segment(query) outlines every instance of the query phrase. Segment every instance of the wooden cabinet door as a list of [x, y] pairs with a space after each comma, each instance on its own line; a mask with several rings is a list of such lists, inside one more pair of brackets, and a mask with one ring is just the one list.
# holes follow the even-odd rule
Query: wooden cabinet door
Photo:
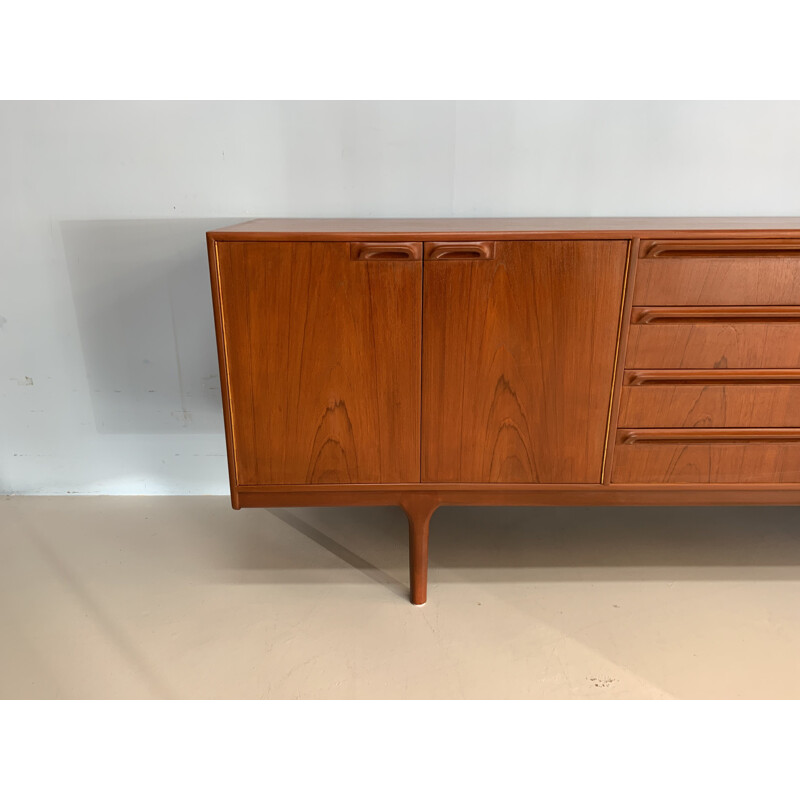
[[217, 244], [218, 281], [237, 485], [419, 482], [419, 451], [422, 265], [420, 243], [359, 246], [345, 242], [238, 242]]
[[464, 246], [462, 259], [456, 246], [427, 245], [424, 273], [422, 443], [422, 479], [435, 482], [596, 483], [601, 481], [628, 247], [627, 241], [502, 241]]

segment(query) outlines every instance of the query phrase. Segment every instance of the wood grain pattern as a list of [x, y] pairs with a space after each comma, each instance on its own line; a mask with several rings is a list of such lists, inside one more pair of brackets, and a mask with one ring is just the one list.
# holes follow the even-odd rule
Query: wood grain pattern
[[692, 444], [651, 443], [619, 444], [615, 451], [612, 479], [614, 483], [662, 483], [695, 484], [768, 483], [775, 484], [800, 481], [800, 440], [787, 443], [766, 442], [747, 444], [704, 443]]
[[694, 257], [640, 259], [634, 294], [634, 305], [686, 306], [691, 305], [800, 305], [800, 257], [759, 256], [755, 257], [698, 258]]
[[403, 482], [419, 480], [419, 413], [421, 309], [421, 262], [409, 260], [372, 262], [352, 260], [346, 243], [234, 243], [218, 245], [222, 314], [236, 470], [237, 485], [270, 484]]
[[545, 242], [497, 242], [494, 260], [468, 261], [449, 260], [426, 263], [424, 282], [423, 407], [422, 470], [424, 481], [557, 482], [600, 482], [628, 242], [549, 241]]
[[631, 325], [626, 360], [626, 368], [696, 369], [786, 368], [791, 369], [800, 368], [800, 323], [747, 323], [735, 322], [711, 324], [669, 324]]
[[800, 385], [719, 385], [624, 386], [620, 406], [619, 425], [623, 427], [783, 427], [800, 426]]

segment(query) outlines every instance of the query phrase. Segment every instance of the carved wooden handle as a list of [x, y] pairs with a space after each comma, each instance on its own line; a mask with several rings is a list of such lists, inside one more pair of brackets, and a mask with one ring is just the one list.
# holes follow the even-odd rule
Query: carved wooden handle
[[800, 257], [800, 242], [796, 239], [771, 239], [713, 240], [657, 240], [643, 241], [640, 250], [640, 258], [686, 258], [767, 257]]
[[380, 260], [396, 261], [401, 260], [422, 260], [422, 242], [363, 243], [352, 242], [350, 246], [350, 254], [351, 260], [367, 260], [371, 261]]
[[800, 370], [780, 369], [714, 369], [710, 370], [662, 369], [650, 370], [626, 370], [624, 374], [624, 384], [630, 386], [659, 385], [692, 385], [723, 384], [727, 385], [742, 384], [752, 385], [765, 384], [773, 385], [780, 384], [800, 384]]
[[617, 441], [621, 445], [632, 445], [648, 443], [681, 444], [759, 443], [770, 442], [800, 442], [800, 429], [794, 428], [663, 428], [659, 429], [619, 429]]
[[460, 242], [456, 243], [426, 243], [425, 260], [442, 260], [446, 259], [459, 260], [485, 260], [494, 258], [494, 242]]
[[696, 306], [645, 307], [639, 306], [632, 308], [631, 324], [689, 324], [723, 322], [755, 323], [760, 322], [800, 322], [800, 306], [785, 305], [783, 306]]

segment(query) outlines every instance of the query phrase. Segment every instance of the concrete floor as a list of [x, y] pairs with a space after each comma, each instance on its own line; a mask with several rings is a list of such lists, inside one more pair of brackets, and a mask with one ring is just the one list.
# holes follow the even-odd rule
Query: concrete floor
[[225, 497], [10, 497], [0, 500], [0, 698], [800, 698], [800, 508], [439, 509], [432, 521], [430, 587], [428, 605], [415, 609], [407, 600], [406, 522], [401, 510], [395, 508], [250, 510], [234, 512]]

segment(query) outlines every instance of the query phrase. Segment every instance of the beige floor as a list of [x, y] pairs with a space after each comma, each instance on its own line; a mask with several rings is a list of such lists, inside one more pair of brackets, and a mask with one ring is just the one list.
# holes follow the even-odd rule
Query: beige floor
[[432, 522], [429, 604], [419, 609], [407, 603], [406, 524], [399, 509], [304, 509], [231, 511], [227, 498], [13, 497], [0, 500], [0, 698], [800, 698], [800, 508], [609, 509], [439, 509]]

